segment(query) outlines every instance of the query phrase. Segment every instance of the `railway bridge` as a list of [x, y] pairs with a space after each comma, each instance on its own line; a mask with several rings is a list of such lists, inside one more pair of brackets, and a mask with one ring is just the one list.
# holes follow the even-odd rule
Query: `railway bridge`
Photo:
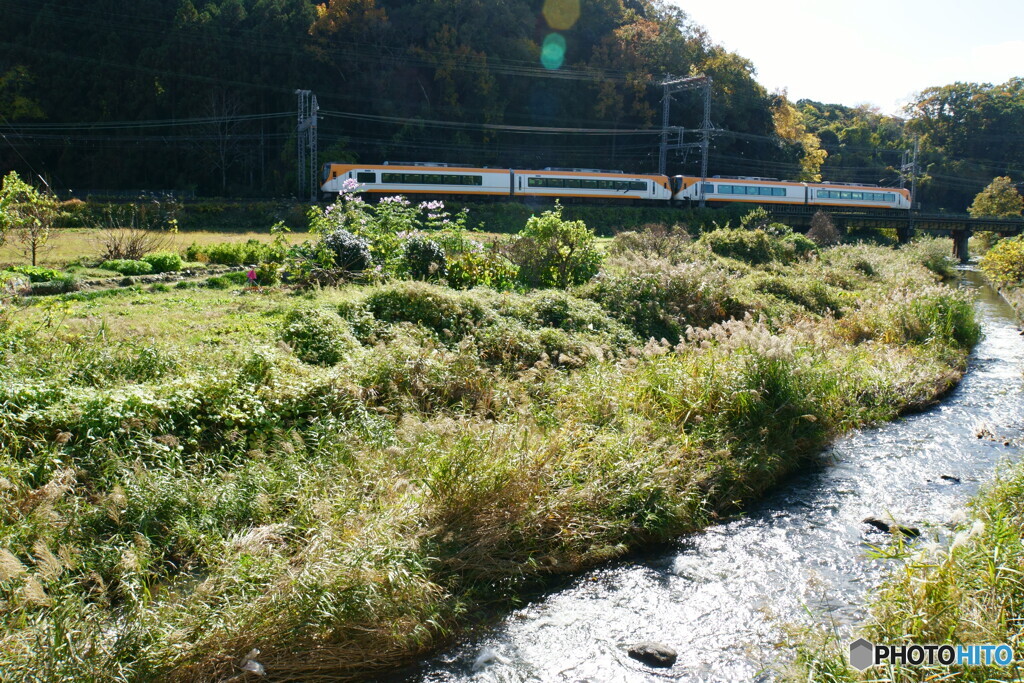
[[[1024, 218], [1008, 219], [986, 218], [973, 218], [967, 215], [939, 213], [935, 214], [901, 211], [868, 214], [841, 210], [827, 212], [837, 228], [895, 229], [901, 244], [908, 242], [917, 231], [952, 237], [953, 256], [963, 262], [968, 260], [968, 241], [971, 235], [979, 231], [991, 231], [1007, 237], [1024, 233]], [[792, 227], [810, 227], [811, 220], [817, 208], [779, 205], [765, 207], [771, 214]]]

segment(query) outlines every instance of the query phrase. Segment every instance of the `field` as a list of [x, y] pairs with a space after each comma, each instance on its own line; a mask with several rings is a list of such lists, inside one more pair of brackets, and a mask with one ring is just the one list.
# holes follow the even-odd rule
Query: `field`
[[0, 318], [0, 586], [0, 672], [16, 680], [212, 680], [233, 678], [258, 662], [272, 679], [341, 680], [395, 668], [445, 642], [554, 574], [573, 572], [710, 523], [737, 510], [795, 469], [815, 462], [821, 446], [841, 432], [927, 405], [957, 381], [979, 332], [967, 296], [940, 283], [949, 268], [945, 243], [925, 241], [899, 251], [856, 244], [820, 250], [803, 237], [759, 230], [718, 230], [694, 239], [684, 233], [624, 233], [604, 246], [598, 277], [560, 287], [459, 288], [393, 277], [336, 286], [203, 287], [188, 283], [10, 300]]
[[[48, 267], [61, 267], [73, 262], [97, 258], [103, 251], [102, 238], [98, 229], [88, 228], [74, 228], [60, 231], [42, 251], [37, 265]], [[269, 243], [273, 236], [267, 231], [249, 231], [239, 232], [201, 231], [181, 231], [166, 235], [166, 249], [181, 252], [193, 243], [203, 246], [225, 243], [243, 243], [251, 239]], [[29, 258], [14, 244], [10, 243], [0, 247], [0, 265], [6, 264], [17, 265], [30, 263]], [[309, 239], [308, 233], [302, 232], [285, 233], [285, 239], [294, 244]]]

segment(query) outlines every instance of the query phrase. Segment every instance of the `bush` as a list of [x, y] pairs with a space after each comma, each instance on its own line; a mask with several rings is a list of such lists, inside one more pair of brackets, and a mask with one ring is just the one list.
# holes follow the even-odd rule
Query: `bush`
[[201, 247], [194, 244], [187, 248], [185, 254], [186, 258], [191, 261], [200, 261], [204, 260], [210, 263], [233, 266], [246, 265], [252, 265], [268, 262], [281, 262], [284, 257], [283, 247], [275, 244], [267, 244], [255, 239], [251, 239], [243, 243], [224, 243]]
[[500, 291], [512, 290], [516, 284], [519, 268], [503, 255], [491, 249], [480, 246], [478, 250], [466, 251], [447, 255], [446, 274], [447, 283], [454, 289], [467, 289], [479, 286], [484, 286]]
[[1024, 236], [1018, 236], [1013, 238], [1001, 240], [981, 258], [980, 265], [982, 271], [990, 278], [1000, 284], [1019, 284], [1024, 283]]
[[50, 281], [61, 277], [61, 273], [56, 270], [44, 268], [39, 266], [20, 265], [8, 268], [9, 271], [28, 276], [30, 282], [35, 283]]
[[707, 246], [714, 253], [720, 256], [731, 258], [754, 265], [783, 260], [785, 256], [785, 251], [780, 240], [774, 238], [761, 229], [755, 230], [722, 228], [706, 233], [698, 240], [698, 244]]
[[320, 309], [310, 308], [298, 308], [291, 310], [285, 315], [281, 332], [281, 340], [288, 344], [299, 359], [307, 363], [328, 366], [337, 364], [347, 352], [358, 346], [347, 323], [336, 315]]
[[643, 339], [665, 339], [672, 343], [680, 342], [687, 326], [704, 327], [732, 316], [742, 316], [743, 309], [734, 292], [733, 278], [724, 270], [705, 264], [690, 263], [672, 264], [660, 259], [632, 259], [626, 266], [596, 280], [582, 289], [582, 295], [597, 302], [615, 318]]
[[422, 325], [442, 337], [461, 338], [493, 312], [481, 299], [470, 293], [453, 292], [447, 288], [425, 284], [406, 282], [393, 284], [376, 290], [367, 297], [365, 307], [379, 320], [391, 323], [406, 322]]
[[75, 277], [69, 274], [59, 274], [58, 276], [43, 282], [39, 282], [32, 285], [30, 293], [33, 295], [46, 295], [63, 294], [73, 292], [79, 290], [79, 285]]
[[956, 265], [950, 253], [949, 242], [943, 239], [935, 238], [924, 238], [916, 240], [913, 244], [906, 248], [908, 252], [913, 255], [916, 261], [940, 277], [945, 278], [953, 278], [956, 274]]
[[793, 255], [797, 258], [804, 258], [817, 251], [819, 245], [807, 237], [795, 232], [793, 232], [782, 237], [782, 242], [793, 251]]
[[158, 273], [173, 272], [181, 270], [183, 263], [180, 255], [172, 252], [157, 252], [145, 255], [142, 260], [151, 265], [153, 273]]
[[598, 273], [604, 256], [596, 249], [595, 234], [581, 221], [566, 221], [561, 217], [562, 207], [558, 206], [553, 210], [544, 212], [540, 217], [532, 216], [519, 236], [510, 244], [508, 252], [511, 261], [519, 266], [518, 278], [521, 283], [529, 287], [554, 287], [565, 288], [587, 282]]
[[323, 244], [332, 253], [335, 266], [349, 272], [363, 272], [372, 266], [372, 259], [369, 248], [369, 242], [365, 239], [356, 236], [344, 229], [338, 229], [324, 237]]
[[819, 209], [812, 217], [811, 226], [807, 234], [807, 238], [819, 246], [824, 247], [834, 246], [841, 242], [841, 237], [830, 216], [825, 212]]
[[228, 289], [234, 286], [240, 286], [248, 284], [248, 278], [246, 272], [236, 272], [208, 278], [205, 282], [205, 285], [210, 288], [217, 289]]
[[685, 229], [680, 226], [668, 227], [662, 224], [648, 224], [640, 231], [635, 232], [631, 231], [622, 232], [617, 234], [608, 249], [609, 256], [621, 256], [631, 254], [647, 257], [665, 258], [675, 260], [684, 256], [689, 250], [692, 239]]
[[431, 240], [418, 236], [413, 236], [405, 243], [403, 257], [403, 268], [410, 277], [420, 280], [430, 280], [444, 278], [447, 273], [447, 263], [445, 253], [441, 246]]
[[115, 271], [122, 275], [131, 276], [151, 274], [153, 271], [153, 267], [150, 263], [140, 260], [122, 259], [106, 260], [100, 264], [100, 269]]

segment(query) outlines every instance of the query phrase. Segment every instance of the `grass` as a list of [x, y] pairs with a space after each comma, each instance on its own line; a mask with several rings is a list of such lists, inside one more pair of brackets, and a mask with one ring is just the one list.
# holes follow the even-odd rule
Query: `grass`
[[967, 295], [941, 285], [923, 250], [846, 246], [798, 260], [752, 264], [718, 255], [694, 241], [661, 254], [611, 245], [605, 270], [595, 282], [569, 291], [493, 292], [406, 281], [295, 292], [283, 289], [129, 289], [10, 303], [0, 313], [0, 595], [0, 672], [15, 680], [219, 680], [239, 675], [243, 657], [253, 648], [273, 679], [354, 680], [406, 664], [555, 574], [570, 573], [703, 526], [742, 506], [806, 463], [836, 434], [927, 404], [956, 381], [978, 332]]
[[[60, 231], [53, 237], [40, 256], [38, 265], [61, 268], [72, 262], [97, 258], [102, 251], [97, 230], [85, 228], [73, 228]], [[224, 243], [243, 243], [251, 239], [269, 243], [273, 238], [268, 231], [232, 232], [208, 231], [181, 231], [168, 236], [167, 250], [181, 252], [193, 242], [202, 246]], [[9, 243], [0, 247], [0, 264], [16, 265], [29, 263], [28, 259], [14, 245]], [[285, 233], [285, 237], [290, 243], [296, 244], [309, 239], [309, 234], [303, 232]], [[107, 271], [100, 273], [84, 272], [80, 274], [103, 276]]]
[[832, 637], [821, 635], [805, 644], [800, 652], [799, 669], [791, 678], [820, 681], [853, 681], [882, 680], [903, 682], [941, 680], [980, 681], [1020, 680], [1024, 673], [1020, 660], [1022, 637], [1020, 623], [1024, 609], [1024, 583], [1021, 571], [1024, 561], [1024, 465], [1010, 467], [971, 502], [970, 514], [957, 525], [950, 543], [928, 543], [916, 549], [901, 548], [903, 562], [874, 595], [871, 620], [863, 636], [873, 643], [968, 644], [1009, 644], [1018, 663], [1009, 667], [989, 666], [962, 667], [935, 665], [904, 666], [890, 665], [860, 673], [847, 664], [846, 643], [839, 643]]

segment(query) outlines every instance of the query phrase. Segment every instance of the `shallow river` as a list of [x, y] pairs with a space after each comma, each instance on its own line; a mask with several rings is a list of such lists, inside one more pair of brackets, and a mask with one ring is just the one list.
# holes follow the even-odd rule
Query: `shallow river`
[[[736, 681], [769, 680], [773, 669], [791, 657], [783, 628], [788, 624], [831, 621], [846, 632], [864, 620], [865, 590], [877, 584], [889, 564], [868, 556], [869, 547], [888, 544], [888, 536], [861, 523], [869, 515], [925, 528], [925, 536], [939, 534], [983, 481], [990, 479], [1000, 462], [1019, 454], [1024, 425], [1024, 344], [1008, 308], [990, 289], [980, 286], [978, 307], [985, 333], [961, 385], [939, 405], [923, 413], [840, 439], [826, 454], [832, 464], [799, 476], [740, 518], [684, 538], [652, 554], [605, 566], [533, 601], [474, 638], [419, 665], [404, 681], [653, 681], [676, 680]], [[671, 669], [654, 670], [628, 657], [624, 648], [643, 639], [666, 643], [680, 654]], [[962, 285], [979, 287], [977, 274], [966, 272]]]

